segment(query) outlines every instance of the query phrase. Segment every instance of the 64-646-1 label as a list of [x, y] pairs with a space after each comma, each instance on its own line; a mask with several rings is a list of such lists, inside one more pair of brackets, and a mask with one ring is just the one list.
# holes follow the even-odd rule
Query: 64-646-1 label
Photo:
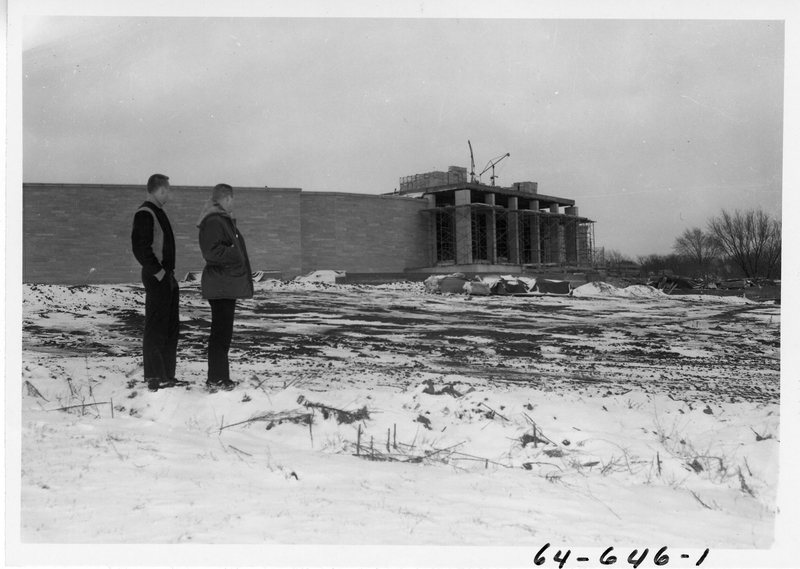
[[[549, 561], [556, 563], [559, 569], [563, 569], [568, 562], [577, 565], [591, 561], [590, 557], [582, 556], [571, 557], [573, 552], [569, 549], [557, 551], [551, 558], [547, 550], [551, 547], [549, 542], [539, 550], [534, 558], [535, 565], [540, 566]], [[636, 549], [632, 550], [627, 557], [627, 562], [635, 569], [648, 560], [656, 566], [665, 566], [670, 563], [671, 557], [666, 546], [657, 550], [653, 556], [649, 558], [649, 549], [646, 548], [640, 551]], [[600, 556], [598, 560], [601, 565], [613, 565], [617, 563], [618, 559], [613, 547], [608, 547]], [[709, 552], [707, 547], [702, 554], [695, 561], [693, 566], [700, 566], [706, 558]], [[671, 555], [682, 560], [688, 560], [690, 564], [693, 556], [685, 553]]]

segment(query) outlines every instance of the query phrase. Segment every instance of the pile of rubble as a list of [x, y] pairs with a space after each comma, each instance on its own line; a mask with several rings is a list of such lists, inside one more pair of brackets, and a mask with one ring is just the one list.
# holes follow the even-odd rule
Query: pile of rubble
[[573, 290], [569, 282], [538, 277], [492, 276], [476, 277], [472, 279], [467, 278], [463, 273], [454, 273], [449, 275], [434, 275], [428, 278], [424, 282], [426, 292], [438, 294], [462, 294], [486, 296], [491, 295], [543, 295], [541, 294], [569, 296]]
[[754, 287], [761, 288], [769, 286], [779, 286], [779, 282], [769, 279], [764, 278], [746, 279], [728, 279], [724, 280], [691, 278], [669, 275], [671, 276], [662, 276], [652, 277], [648, 280], [647, 284], [668, 294], [674, 290], [733, 290], [744, 289]]

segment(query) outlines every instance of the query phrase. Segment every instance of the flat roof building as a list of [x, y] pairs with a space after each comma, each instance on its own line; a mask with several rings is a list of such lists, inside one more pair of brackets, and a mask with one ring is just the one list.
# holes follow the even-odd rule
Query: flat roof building
[[[590, 271], [593, 267], [593, 221], [579, 216], [574, 200], [539, 194], [536, 182], [520, 182], [506, 188], [468, 180], [465, 168], [452, 167], [446, 172], [433, 172], [400, 178], [400, 190], [384, 195], [341, 192], [307, 192], [299, 188], [235, 187], [238, 223], [246, 237], [253, 271], [266, 270], [290, 278], [316, 270], [331, 269], [375, 279], [424, 278], [425, 274], [449, 272], [510, 274], [538, 272]], [[140, 269], [130, 250], [131, 217], [145, 197], [145, 185], [23, 183], [23, 282], [73, 284], [138, 282]], [[175, 186], [165, 210], [172, 221], [177, 247], [177, 275], [202, 269], [204, 264], [197, 241], [196, 219], [211, 191], [211, 186]]]
[[422, 213], [428, 217], [429, 244], [428, 267], [449, 266], [462, 272], [483, 272], [509, 269], [512, 265], [520, 270], [572, 266], [578, 268], [590, 268], [594, 263], [594, 221], [580, 216], [574, 200], [539, 193], [537, 182], [517, 182], [508, 187], [489, 185], [468, 178], [466, 168], [451, 166], [447, 172], [435, 171], [401, 178], [398, 195], [426, 199], [429, 205]]

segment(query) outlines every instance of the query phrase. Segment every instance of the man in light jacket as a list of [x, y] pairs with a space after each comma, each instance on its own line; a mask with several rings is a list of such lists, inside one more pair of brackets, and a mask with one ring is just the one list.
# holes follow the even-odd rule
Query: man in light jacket
[[144, 376], [150, 390], [155, 392], [160, 388], [173, 387], [179, 382], [175, 379], [176, 365], [176, 355], [179, 332], [179, 288], [174, 276], [176, 255], [174, 234], [169, 220], [163, 208], [170, 198], [169, 177], [155, 173], [148, 179], [146, 201], [135, 211], [131, 236], [132, 252], [142, 267], [141, 276], [145, 290], [145, 319], [143, 339], [143, 358]]
[[236, 299], [253, 298], [253, 285], [252, 274], [244, 239], [238, 230], [232, 214], [233, 206], [233, 188], [226, 184], [218, 184], [213, 189], [211, 198], [207, 201], [198, 220], [200, 249], [206, 262], [201, 281], [202, 296], [209, 301], [212, 313], [211, 329], [208, 344], [208, 369], [207, 386], [212, 392], [219, 389], [232, 390], [237, 384], [230, 379], [228, 354], [232, 338]]

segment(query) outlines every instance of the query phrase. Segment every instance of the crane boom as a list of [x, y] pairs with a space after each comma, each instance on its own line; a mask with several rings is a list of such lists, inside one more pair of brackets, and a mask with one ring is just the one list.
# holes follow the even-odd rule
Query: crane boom
[[471, 145], [471, 143], [468, 139], [468, 143], [470, 151], [470, 160], [471, 164], [470, 177], [470, 183], [475, 183], [475, 167], [473, 151]]
[[491, 181], [491, 185], [494, 186], [495, 184], [495, 180], [497, 177], [494, 173], [494, 166], [505, 158], [510, 156], [510, 153], [506, 153], [506, 154], [496, 159], [492, 160], [488, 163], [486, 167], [479, 176], [486, 172], [490, 167], [492, 170]]

